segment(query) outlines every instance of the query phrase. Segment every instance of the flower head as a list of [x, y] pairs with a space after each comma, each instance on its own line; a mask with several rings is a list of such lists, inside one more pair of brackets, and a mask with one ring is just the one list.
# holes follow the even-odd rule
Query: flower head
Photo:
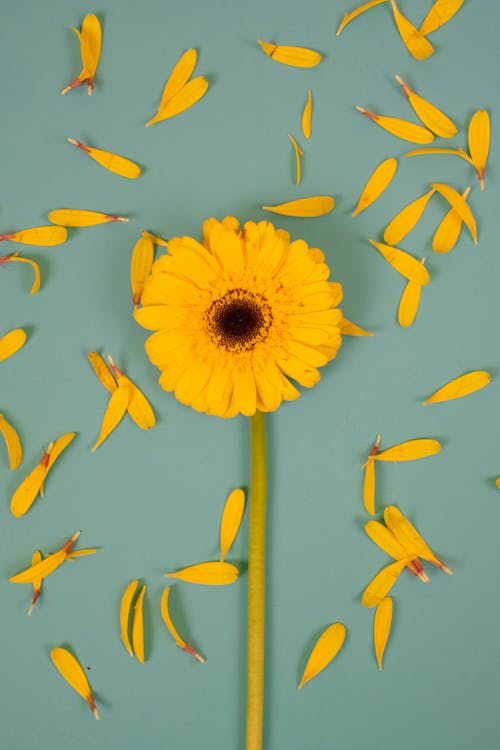
[[294, 400], [301, 394], [288, 378], [305, 387], [313, 387], [320, 379], [318, 369], [336, 356], [341, 343], [341, 311], [336, 308], [342, 297], [342, 285], [328, 281], [330, 272], [319, 249], [311, 248], [302, 240], [290, 241], [289, 233], [277, 229], [269, 222], [247, 222], [242, 229], [235, 217], [227, 217], [220, 222], [212, 218], [204, 222], [202, 244], [189, 237], [174, 238], [168, 242], [168, 253], [156, 260], [142, 296], [142, 308], [135, 312], [137, 323], [154, 332], [144, 345], [149, 358], [161, 371], [159, 382], [166, 391], [173, 391], [179, 401], [197, 410], [222, 417], [231, 417], [241, 413], [250, 417], [257, 409], [266, 412], [276, 410], [283, 400]]

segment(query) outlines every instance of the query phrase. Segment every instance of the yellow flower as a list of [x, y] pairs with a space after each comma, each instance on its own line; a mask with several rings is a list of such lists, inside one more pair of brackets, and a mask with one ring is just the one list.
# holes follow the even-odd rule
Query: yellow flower
[[266, 221], [258, 223], [247, 222], [242, 229], [235, 217], [227, 217], [220, 222], [212, 218], [203, 223], [203, 244], [190, 237], [172, 238], [168, 244], [168, 253], [156, 260], [142, 296], [142, 308], [135, 311], [136, 322], [154, 332], [144, 345], [149, 358], [161, 371], [159, 382], [166, 391], [173, 391], [179, 401], [199, 411], [222, 417], [231, 417], [240, 413], [251, 417], [257, 410], [268, 412], [276, 410], [283, 400], [294, 400], [301, 394], [288, 378], [305, 387], [313, 387], [320, 379], [318, 369], [336, 356], [341, 343], [341, 311], [335, 308], [342, 299], [341, 284], [328, 282], [329, 269], [319, 248], [309, 248], [304, 240], [290, 241], [289, 234]]

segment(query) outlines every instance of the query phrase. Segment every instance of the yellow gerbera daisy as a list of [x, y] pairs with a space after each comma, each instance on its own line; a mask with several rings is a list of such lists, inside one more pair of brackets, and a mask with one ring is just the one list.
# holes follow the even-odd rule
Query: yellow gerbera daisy
[[311, 248], [302, 240], [290, 241], [289, 233], [277, 229], [269, 222], [247, 222], [242, 229], [235, 217], [227, 217], [220, 222], [212, 218], [203, 223], [203, 244], [190, 237], [173, 238], [168, 243], [168, 253], [156, 260], [142, 296], [142, 308], [135, 311], [136, 321], [146, 329], [156, 331], [147, 341], [145, 347], [149, 358], [162, 372], [159, 382], [166, 391], [173, 391], [179, 401], [197, 410], [222, 417], [232, 417], [239, 413], [250, 416], [258, 410], [265, 412], [276, 410], [283, 400], [294, 400], [301, 394], [288, 378], [305, 387], [313, 387], [320, 379], [318, 369], [336, 356], [341, 343], [341, 311], [335, 308], [342, 299], [341, 284], [328, 282], [329, 270], [319, 249]]

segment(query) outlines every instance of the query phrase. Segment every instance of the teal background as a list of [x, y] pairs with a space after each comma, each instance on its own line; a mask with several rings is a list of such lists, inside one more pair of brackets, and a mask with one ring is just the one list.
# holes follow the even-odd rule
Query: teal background
[[[179, 585], [172, 594], [172, 614], [180, 630], [208, 659], [203, 667], [177, 649], [160, 620], [159, 604], [164, 572], [217, 555], [219, 519], [228, 490], [250, 481], [246, 419], [221, 420], [196, 414], [163, 392], [142, 348], [146, 334], [132, 322], [129, 280], [130, 254], [141, 230], [198, 236], [204, 218], [232, 213], [242, 220], [270, 218], [258, 206], [320, 193], [334, 194], [338, 205], [329, 216], [312, 220], [275, 217], [275, 224], [325, 250], [334, 275], [345, 287], [344, 315], [376, 333], [373, 338], [347, 338], [336, 361], [324, 370], [320, 386], [268, 418], [270, 455], [265, 750], [437, 749], [494, 748], [500, 743], [498, 712], [500, 680], [498, 545], [500, 450], [498, 185], [496, 115], [499, 100], [497, 34], [500, 12], [494, 0], [466, 1], [458, 16], [431, 37], [437, 53], [423, 63], [412, 59], [400, 41], [388, 6], [374, 8], [335, 38], [336, 25], [357, 2], [317, 0], [310, 4], [282, 0], [102, 2], [93, 8], [78, 0], [55, 0], [5, 5], [0, 29], [1, 89], [1, 232], [45, 223], [48, 210], [67, 206], [127, 214], [131, 223], [70, 231], [69, 243], [55, 248], [0, 246], [3, 253], [18, 249], [41, 263], [42, 291], [30, 298], [31, 270], [21, 264], [0, 268], [0, 335], [20, 325], [30, 332], [25, 349], [0, 365], [0, 408], [20, 431], [26, 457], [14, 474], [0, 445], [1, 745], [12, 750], [28, 748], [224, 750], [244, 747], [246, 577], [222, 589]], [[436, 437], [444, 443], [441, 455], [413, 463], [377, 467], [377, 508], [396, 502], [455, 571], [452, 578], [432, 569], [427, 587], [405, 573], [395, 588], [395, 618], [382, 673], [377, 672], [372, 645], [372, 612], [360, 606], [361, 589], [388, 560], [365, 536], [360, 466], [379, 431], [385, 447], [415, 437]], [[466, 126], [474, 110], [487, 107], [494, 123], [491, 157], [484, 194], [466, 162], [450, 157], [400, 159], [397, 177], [380, 200], [354, 221], [350, 215], [366, 179], [382, 159], [411, 149], [355, 112], [355, 105], [415, 120], [393, 77], [396, 72], [455, 119], [461, 131], [453, 143], [466, 146]], [[430, 241], [446, 207], [437, 197], [402, 247], [427, 260], [431, 276], [415, 326], [403, 331], [395, 321], [403, 281], [370, 246], [393, 215], [436, 180], [462, 189], [472, 184], [470, 202], [480, 227], [478, 248], [465, 230], [456, 249], [443, 258], [432, 253]], [[144, 434], [127, 419], [96, 454], [90, 454], [108, 398], [85, 358], [94, 348], [113, 355], [149, 397], [159, 418], [156, 429]], [[207, 74], [211, 86], [203, 100], [182, 115], [146, 130], [143, 123], [154, 114], [165, 80], [181, 53], [192, 45], [200, 51], [196, 74]], [[35, 546], [53, 552], [76, 529], [82, 530], [79, 546], [99, 546], [99, 554], [66, 565], [48, 580], [32, 618], [26, 618], [32, 588], [10, 584], [7, 578], [25, 567]], [[79, 433], [47, 480], [46, 493], [20, 521], [9, 515], [9, 497], [52, 439], [70, 429]], [[62, 97], [57, 92], [80, 71], [78, 44], [70, 29], [94, 10], [103, 23], [103, 50], [94, 95], [89, 100], [83, 87]], [[118, 608], [124, 585], [138, 576], [146, 583], [146, 665], [130, 660], [119, 638]], [[327, 624], [338, 620], [347, 624], [348, 638], [335, 663], [299, 693], [296, 687], [312, 644]], [[55, 671], [48, 657], [51, 647], [67, 644], [86, 667], [102, 717], [99, 723]], [[424, 408], [420, 401], [448, 380], [471, 369], [490, 369], [494, 380], [486, 390], [460, 401]], [[68, 135], [130, 157], [143, 165], [143, 177], [130, 182], [106, 171], [65, 142]], [[290, 69], [266, 58], [255, 39], [315, 47], [325, 55], [321, 66], [311, 70]], [[300, 119], [308, 87], [314, 96], [313, 135], [307, 143], [300, 132]], [[291, 132], [305, 150], [303, 185], [294, 186], [294, 156], [286, 133]], [[401, 2], [402, 11], [419, 25], [432, 2]], [[245, 561], [247, 519], [229, 559]]]

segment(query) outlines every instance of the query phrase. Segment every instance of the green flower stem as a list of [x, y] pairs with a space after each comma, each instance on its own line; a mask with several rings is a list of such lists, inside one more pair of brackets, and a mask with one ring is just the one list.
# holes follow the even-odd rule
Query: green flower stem
[[258, 411], [250, 419], [251, 453], [251, 479], [249, 521], [248, 578], [248, 629], [247, 652], [247, 708], [246, 731], [246, 750], [262, 750], [262, 738], [264, 699], [264, 643], [265, 603], [265, 535], [266, 513], [266, 450], [265, 415]]

